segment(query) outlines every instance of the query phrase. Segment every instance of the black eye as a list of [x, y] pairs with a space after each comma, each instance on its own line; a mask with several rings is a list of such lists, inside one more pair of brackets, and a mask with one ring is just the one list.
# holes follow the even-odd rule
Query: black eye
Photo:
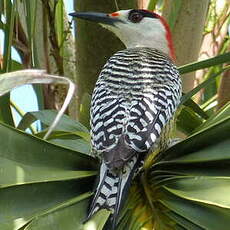
[[128, 18], [131, 22], [136, 23], [140, 22], [143, 18], [143, 15], [138, 12], [130, 12], [129, 17]]

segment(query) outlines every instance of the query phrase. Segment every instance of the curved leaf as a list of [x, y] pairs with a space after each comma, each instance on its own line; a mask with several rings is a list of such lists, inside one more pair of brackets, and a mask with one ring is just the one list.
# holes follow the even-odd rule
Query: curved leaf
[[106, 222], [109, 217], [111, 212], [105, 209], [102, 209], [94, 215], [91, 219], [84, 224], [83, 229], [84, 230], [89, 230], [93, 229], [98, 230], [103, 230], [103, 228]]
[[24, 185], [20, 185], [7, 188], [0, 188], [0, 195], [1, 199], [0, 204], [0, 210], [4, 210], [4, 212], [0, 212], [0, 230], [11, 230], [15, 227], [19, 228], [35, 217], [51, 209], [52, 210], [56, 206], [71, 199], [92, 189], [93, 180], [83, 180], [69, 181], [60, 182], [40, 183], [30, 184]]
[[[214, 74], [209, 78], [204, 81], [196, 87], [189, 92], [182, 96], [180, 104], [183, 104], [193, 96], [197, 93], [203, 88], [207, 87], [211, 83], [219, 76], [220, 76], [220, 74], [229, 69], [230, 69], [230, 66], [227, 66], [223, 68], [218, 72]], [[230, 52], [229, 55], [230, 57]]]
[[30, 165], [34, 167], [47, 167], [63, 169], [76, 170], [86, 170], [95, 169], [97, 164], [95, 160], [89, 156], [54, 145], [48, 142], [8, 126], [0, 123], [0, 157], [15, 161], [26, 165]]
[[86, 213], [88, 208], [88, 199], [91, 194], [87, 193], [67, 201], [50, 210], [45, 213], [34, 218], [32, 220], [24, 229], [25, 230], [64, 230], [62, 229], [69, 230], [74, 230], [72, 229], [78, 230], [82, 229], [83, 225], [83, 222], [86, 217]]
[[[215, 145], [220, 142], [224, 142], [226, 140], [228, 145], [229, 140], [230, 126], [230, 118], [227, 118], [215, 124], [211, 124], [203, 130], [201, 130], [179, 143], [173, 146], [164, 152], [165, 153], [160, 154], [157, 160], [158, 162], [163, 160], [166, 161], [176, 159], [179, 157], [181, 157], [200, 150], [209, 146], [214, 145]], [[216, 157], [218, 157], [218, 154], [216, 154]]]
[[[201, 203], [195, 201], [191, 201], [184, 199], [178, 197], [173, 194], [169, 193], [169, 192], [162, 189], [162, 193], [161, 191], [162, 196], [159, 200], [160, 203], [166, 208], [173, 211], [174, 212], [190, 222], [194, 223], [200, 227], [202, 229], [210, 229], [214, 230], [227, 229], [230, 223], [230, 210], [228, 209], [217, 207], [213, 205], [209, 205]], [[189, 227], [185, 225], [185, 229], [189, 229]], [[175, 223], [178, 220], [174, 219]], [[220, 227], [224, 226], [224, 228]], [[167, 214], [170, 215], [170, 213]], [[226, 225], [227, 228], [225, 228]]]
[[0, 175], [0, 189], [17, 185], [21, 185], [34, 183], [38, 183], [58, 181], [65, 181], [82, 178], [94, 176], [98, 173], [94, 171], [74, 171], [56, 168], [45, 167], [41, 166], [34, 166], [27, 164], [23, 164], [15, 161], [0, 157], [0, 166], [1, 170]]
[[193, 201], [204, 203], [210, 205], [218, 206], [218, 207], [230, 209], [230, 177], [215, 177], [199, 176], [196, 177], [174, 177], [167, 181], [167, 183], [162, 187], [169, 192], [181, 198]]
[[[20, 122], [18, 126], [18, 128], [24, 130], [30, 126], [34, 121], [39, 120], [44, 124], [48, 126], [50, 126], [57, 115], [58, 112], [54, 110], [39, 110], [41, 111], [30, 112], [26, 113]], [[88, 133], [88, 129], [80, 123], [76, 121], [71, 119], [71, 118], [64, 114], [61, 118], [59, 122], [55, 128], [55, 130], [73, 132], [84, 132]]]
[[211, 58], [210, 58], [206, 60], [201, 61], [188, 64], [184, 65], [185, 66], [180, 66], [178, 69], [181, 75], [182, 74], [192, 72], [197, 70], [206, 68], [221, 64], [230, 62], [230, 52], [222, 54], [221, 54], [215, 57]]

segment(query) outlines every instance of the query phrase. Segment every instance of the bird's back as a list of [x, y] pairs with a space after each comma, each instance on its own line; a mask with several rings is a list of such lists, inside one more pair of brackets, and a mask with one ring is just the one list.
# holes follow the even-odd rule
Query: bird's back
[[118, 52], [110, 58], [102, 69], [93, 94], [91, 110], [91, 124], [92, 144], [94, 151], [98, 156], [102, 156], [108, 166], [113, 170], [121, 168], [129, 158], [138, 153], [147, 151], [153, 146], [158, 144], [162, 129], [173, 115], [180, 99], [181, 93], [181, 85], [179, 75], [176, 68], [168, 57], [162, 53], [152, 48], [145, 48], [142, 47], [126, 49]]

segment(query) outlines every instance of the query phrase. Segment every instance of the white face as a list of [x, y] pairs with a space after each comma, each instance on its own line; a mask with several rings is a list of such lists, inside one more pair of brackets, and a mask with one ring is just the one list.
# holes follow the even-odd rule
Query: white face
[[159, 18], [147, 17], [143, 17], [139, 22], [133, 22], [130, 13], [133, 10], [122, 10], [109, 15], [112, 17], [120, 18], [121, 22], [115, 22], [114, 26], [110, 25], [100, 24], [104, 27], [116, 34], [119, 39], [124, 43], [127, 48], [140, 47], [149, 47], [157, 49], [169, 55], [168, 42], [166, 38], [166, 31], [164, 26]]

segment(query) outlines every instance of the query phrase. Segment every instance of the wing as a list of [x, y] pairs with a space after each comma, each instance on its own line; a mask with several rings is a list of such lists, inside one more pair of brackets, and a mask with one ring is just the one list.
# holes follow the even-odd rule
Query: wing
[[[157, 147], [161, 138], [162, 131], [173, 117], [181, 98], [181, 81], [177, 69], [167, 57], [160, 62], [160, 58], [154, 59], [151, 57], [145, 59], [140, 68], [137, 67], [136, 73], [146, 82], [145, 86], [136, 97], [133, 97], [129, 115], [129, 121], [125, 131], [126, 135], [126, 143], [138, 152], [143, 152], [147, 151], [151, 148]], [[148, 67], [152, 65], [152, 69]]]
[[166, 86], [158, 85], [160, 86], [149, 89], [149, 92], [144, 93], [141, 97], [133, 101], [130, 111], [129, 121], [126, 130], [126, 141], [128, 144], [130, 146], [138, 152], [146, 152], [151, 148], [158, 145], [162, 131], [162, 130], [173, 116], [175, 109], [172, 100], [172, 96], [173, 90]]
[[99, 86], [97, 86], [95, 91], [93, 95], [91, 109], [91, 131], [92, 143], [93, 149], [100, 153], [105, 152], [103, 151], [108, 151], [116, 146], [119, 138], [124, 132], [124, 128], [125, 118], [127, 117], [126, 113], [126, 107], [124, 104], [125, 99], [117, 95], [112, 93], [106, 88]]

